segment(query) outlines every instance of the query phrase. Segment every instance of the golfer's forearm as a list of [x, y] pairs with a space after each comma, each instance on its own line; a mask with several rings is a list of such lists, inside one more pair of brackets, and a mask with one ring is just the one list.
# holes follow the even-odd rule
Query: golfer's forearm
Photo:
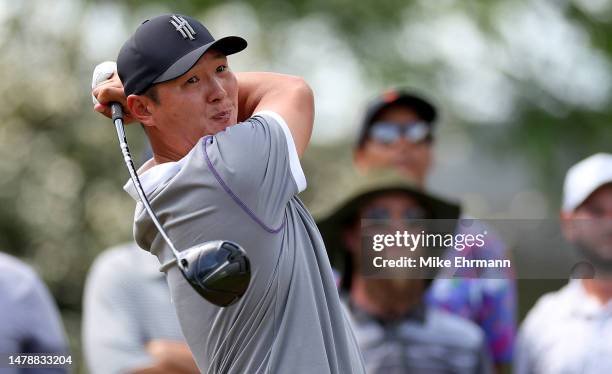
[[272, 73], [249, 72], [237, 74], [239, 89], [239, 120], [243, 121], [257, 111], [262, 110], [273, 110], [284, 118], [292, 134], [299, 156], [303, 153], [309, 142], [314, 119], [314, 100], [313, 93], [310, 87], [301, 77]]
[[263, 72], [244, 72], [236, 74], [239, 86], [239, 116], [242, 121], [251, 116], [255, 110], [262, 102], [273, 101], [289, 102], [302, 99], [299, 96], [308, 95], [310, 89], [302, 78], [295, 76], [275, 73]]

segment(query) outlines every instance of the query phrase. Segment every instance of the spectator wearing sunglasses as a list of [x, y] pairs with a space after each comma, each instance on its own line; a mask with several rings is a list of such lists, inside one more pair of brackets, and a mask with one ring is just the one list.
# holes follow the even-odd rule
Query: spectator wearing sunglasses
[[[435, 129], [437, 117], [437, 111], [433, 104], [421, 96], [406, 90], [389, 90], [373, 100], [367, 108], [353, 155], [356, 168], [365, 175], [377, 170], [390, 168], [413, 180], [423, 189], [433, 164], [433, 150], [435, 143]], [[489, 348], [498, 369], [511, 363], [514, 340], [516, 333], [516, 286], [512, 274], [503, 274], [506, 279], [484, 279], [487, 275], [466, 273], [464, 278], [450, 279], [454, 274], [438, 278], [429, 289], [427, 299], [429, 304], [460, 315], [476, 322], [485, 332]], [[460, 255], [476, 259], [493, 259], [506, 258], [506, 249], [504, 244], [493, 235], [489, 235], [483, 248], [466, 248]], [[470, 227], [459, 226], [460, 233], [468, 234], [485, 230], [490, 233], [494, 231], [477, 222]], [[457, 255], [456, 251], [450, 251], [448, 255]], [[494, 278], [501, 278], [498, 273]]]
[[353, 183], [347, 183], [346, 195], [322, 214], [318, 224], [333, 266], [341, 272], [340, 288], [341, 297], [349, 312], [354, 332], [363, 355], [367, 373], [373, 374], [436, 373], [492, 373], [492, 365], [484, 334], [480, 328], [470, 320], [425, 305], [425, 293], [430, 284], [433, 273], [413, 273], [423, 269], [416, 269], [408, 275], [408, 269], [375, 277], [369, 276], [369, 254], [398, 258], [402, 256], [423, 257], [432, 255], [433, 248], [419, 248], [412, 252], [402, 248], [391, 246], [379, 252], [372, 252], [367, 240], [378, 234], [392, 233], [398, 230], [414, 233], [420, 233], [428, 219], [446, 218], [450, 225], [447, 232], [453, 232], [459, 212], [459, 206], [426, 193], [402, 176], [392, 172], [378, 172], [367, 178], [353, 177]]
[[390, 167], [423, 185], [432, 164], [433, 131], [437, 115], [436, 110], [428, 101], [410, 93], [395, 91], [387, 91], [369, 105], [364, 118], [356, 147], [354, 151], [354, 161], [358, 169], [364, 172]]

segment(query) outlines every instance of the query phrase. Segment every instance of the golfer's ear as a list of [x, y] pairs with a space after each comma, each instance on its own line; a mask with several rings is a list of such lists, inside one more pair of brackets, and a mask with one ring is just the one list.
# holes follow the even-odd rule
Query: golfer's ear
[[129, 110], [131, 114], [137, 121], [141, 123], [145, 126], [153, 126], [152, 115], [149, 110], [150, 103], [150, 99], [144, 96], [140, 95], [129, 95], [127, 98], [127, 105]]

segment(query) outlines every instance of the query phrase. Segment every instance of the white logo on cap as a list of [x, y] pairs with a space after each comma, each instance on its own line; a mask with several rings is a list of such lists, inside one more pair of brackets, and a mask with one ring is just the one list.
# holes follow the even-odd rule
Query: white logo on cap
[[195, 40], [194, 36], [196, 33], [190, 24], [182, 17], [173, 14], [171, 21], [170, 22], [183, 37], [185, 39], [189, 38], [191, 40]]

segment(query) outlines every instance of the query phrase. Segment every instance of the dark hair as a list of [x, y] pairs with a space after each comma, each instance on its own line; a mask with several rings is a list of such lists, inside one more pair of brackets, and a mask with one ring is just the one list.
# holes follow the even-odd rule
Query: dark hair
[[[155, 104], [159, 105], [160, 103], [157, 87], [157, 85], [153, 84], [146, 91], [142, 93], [142, 96], [144, 96], [152, 100]], [[146, 135], [147, 131], [145, 126], [141, 122], [141, 126]]]
[[147, 97], [152, 100], [155, 104], [159, 104], [160, 102], [158, 93], [157, 86], [156, 84], [152, 84], [142, 95], [146, 97]]

